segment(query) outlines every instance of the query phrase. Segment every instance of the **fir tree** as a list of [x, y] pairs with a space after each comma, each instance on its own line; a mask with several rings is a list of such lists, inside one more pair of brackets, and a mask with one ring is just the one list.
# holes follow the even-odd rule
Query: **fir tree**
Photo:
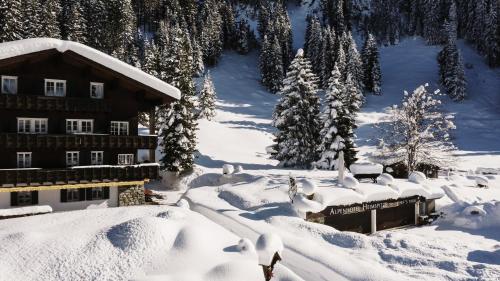
[[[321, 117], [322, 127], [320, 134], [321, 143], [319, 147], [319, 153], [320, 159], [315, 164], [316, 168], [334, 170], [337, 164], [338, 154], [341, 150], [345, 149], [344, 139], [340, 134], [339, 128], [346, 125], [349, 121], [346, 103], [347, 102], [345, 89], [341, 80], [342, 76], [337, 67], [335, 67], [328, 82], [328, 87], [326, 91], [324, 111], [323, 110]], [[346, 129], [342, 128], [341, 132], [346, 132]]]
[[216, 110], [215, 106], [216, 98], [216, 94], [213, 82], [209, 72], [208, 71], [204, 78], [203, 85], [199, 97], [199, 113], [198, 118], [205, 118], [208, 120], [212, 120], [212, 118], [216, 116]]
[[222, 30], [223, 44], [225, 49], [234, 49], [238, 46], [236, 41], [240, 39], [237, 33], [239, 26], [237, 26], [233, 9], [231, 3], [227, 1], [223, 1], [221, 5], [221, 10], [220, 8], [222, 19]]
[[275, 141], [275, 152], [273, 158], [279, 160], [282, 166], [289, 167], [310, 167], [312, 163], [316, 160], [319, 135], [319, 99], [317, 95], [317, 78], [312, 71], [309, 61], [305, 58], [302, 50], [299, 50], [295, 58], [292, 62], [283, 83], [284, 85], [280, 93], [281, 98], [274, 112], [274, 125], [278, 130]]
[[332, 72], [334, 68], [336, 59], [336, 38], [335, 31], [328, 26], [324, 30], [321, 65], [321, 81], [323, 81], [323, 88], [327, 88], [329, 84], [329, 79]]
[[356, 43], [353, 38], [350, 31], [345, 38], [345, 44], [344, 48], [347, 50], [346, 55], [346, 67], [345, 78], [350, 75], [353, 82], [356, 87], [361, 91], [364, 89], [363, 80], [364, 80], [363, 73], [363, 66], [360, 54], [358, 52]]
[[84, 0], [83, 4], [84, 12], [84, 17], [87, 24], [86, 35], [86, 40], [88, 45], [94, 48], [102, 51], [106, 51], [107, 40], [106, 35], [106, 23], [107, 15], [106, 8], [104, 4], [103, 0]]
[[77, 1], [71, 5], [67, 15], [66, 22], [64, 23], [65, 27], [65, 34], [63, 35], [63, 39], [78, 42], [85, 44], [86, 42], [86, 35], [85, 33], [87, 28], [85, 19], [83, 16], [83, 10], [79, 2]]
[[250, 50], [251, 44], [250, 40], [251, 40], [250, 28], [247, 21], [243, 19], [239, 21], [238, 22], [236, 26], [236, 42], [235, 47], [237, 52], [241, 54], [247, 54]]
[[496, 1], [490, 1], [489, 11], [487, 19], [486, 29], [485, 34], [485, 48], [486, 58], [488, 63], [490, 67], [500, 66], [500, 21], [498, 17], [498, 11], [500, 8], [500, 2]]
[[380, 90], [381, 83], [381, 73], [378, 53], [378, 49], [376, 40], [372, 34], [369, 34], [365, 42], [362, 53], [363, 68], [364, 74], [364, 83], [366, 90], [370, 91], [379, 96], [381, 89]]
[[135, 17], [130, 0], [108, 0], [106, 3], [107, 14], [106, 35], [106, 48], [108, 53], [113, 54], [118, 58], [124, 61], [129, 61], [134, 52], [133, 48], [134, 40], [134, 36], [137, 31]]
[[23, 28], [22, 27], [23, 22], [21, 10], [22, 5], [20, 0], [0, 0], [0, 42], [4, 42], [17, 40], [22, 39], [23, 34], [22, 33]]
[[58, 20], [59, 15], [61, 11], [61, 7], [58, 0], [45, 0], [42, 5], [41, 24], [40, 36], [44, 37], [55, 38], [61, 38], [60, 33], [60, 28]]
[[311, 23], [309, 39], [306, 43], [308, 52], [306, 54], [312, 65], [314, 71], [317, 75], [321, 75], [321, 68], [322, 54], [323, 34], [321, 25], [319, 20], [317, 17], [313, 16]]
[[23, 38], [35, 38], [40, 37], [41, 29], [41, 21], [40, 17], [42, 12], [41, 11], [40, 4], [38, 0], [23, 0]]
[[194, 113], [194, 103], [195, 89], [192, 77], [192, 49], [190, 45], [190, 40], [186, 32], [177, 38], [177, 49], [171, 62], [177, 64], [177, 75], [171, 83], [181, 91], [181, 99], [175, 102], [169, 107], [161, 121], [161, 134], [160, 134], [163, 157], [160, 161], [163, 169], [168, 171], [181, 173], [191, 170], [194, 164], [194, 154], [197, 143], [196, 138], [197, 122]]
[[203, 2], [201, 11], [200, 40], [200, 44], [202, 48], [204, 56], [204, 60], [207, 65], [213, 65], [217, 64], [219, 58], [222, 52], [223, 47], [222, 34], [222, 20], [221, 16], [219, 12], [219, 6], [216, 0], [207, 0]]
[[276, 93], [281, 89], [283, 81], [284, 75], [283, 65], [282, 58], [281, 49], [278, 38], [274, 35], [269, 41], [266, 35], [264, 39], [261, 51], [260, 60], [260, 65], [263, 85], [267, 87], [272, 93]]

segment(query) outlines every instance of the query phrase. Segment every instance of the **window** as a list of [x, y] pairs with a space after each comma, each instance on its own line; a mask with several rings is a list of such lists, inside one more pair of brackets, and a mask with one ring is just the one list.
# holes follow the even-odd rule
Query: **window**
[[48, 119], [40, 118], [19, 118], [17, 119], [18, 123], [18, 133], [45, 134], [47, 133], [48, 121]]
[[119, 154], [118, 157], [118, 165], [132, 165], [134, 162], [134, 155], [132, 154]]
[[68, 189], [66, 193], [67, 197], [67, 202], [73, 202], [80, 201], [80, 193], [78, 189]]
[[91, 197], [92, 199], [90, 200], [100, 200], [104, 198], [103, 193], [103, 188], [99, 188], [101, 187], [97, 188], [92, 188], [92, 192], [91, 192], [92, 197]]
[[66, 82], [67, 81], [63, 80], [45, 79], [45, 95], [48, 96], [58, 96], [62, 97], [66, 95]]
[[104, 85], [103, 83], [91, 82], [90, 85], [90, 97], [96, 99], [102, 99], [104, 94]]
[[93, 133], [93, 120], [75, 119], [66, 119], [66, 132], [69, 133], [81, 133], [86, 134]]
[[70, 151], [66, 152], [66, 164], [68, 167], [77, 166], [79, 165], [79, 152], [73, 152]]
[[110, 130], [112, 135], [128, 135], [129, 133], [129, 123], [127, 122], [112, 121], [111, 124], [111, 130]]
[[17, 195], [17, 205], [20, 206], [26, 206], [33, 205], [33, 203], [32, 192], [28, 191], [24, 192], [18, 192]]
[[20, 168], [31, 168], [32, 157], [32, 153], [30, 152], [21, 152], [17, 153], [17, 167]]
[[13, 76], [2, 76], [1, 79], [2, 79], [1, 83], [2, 91], [1, 89], [2, 94], [17, 94], [17, 81], [18, 81], [17, 77]]
[[91, 154], [91, 165], [103, 165], [103, 151], [92, 151]]

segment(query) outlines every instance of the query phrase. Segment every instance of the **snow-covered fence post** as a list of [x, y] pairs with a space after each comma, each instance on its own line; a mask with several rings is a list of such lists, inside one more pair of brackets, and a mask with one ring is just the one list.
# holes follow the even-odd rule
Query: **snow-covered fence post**
[[288, 194], [292, 204], [294, 200], [294, 199], [296, 196], [298, 191], [298, 187], [296, 181], [296, 180], [291, 174], [289, 177], [289, 187]]
[[344, 152], [342, 151], [339, 152], [338, 163], [338, 182], [341, 184], [343, 184], [344, 179], [345, 175], [345, 169]]

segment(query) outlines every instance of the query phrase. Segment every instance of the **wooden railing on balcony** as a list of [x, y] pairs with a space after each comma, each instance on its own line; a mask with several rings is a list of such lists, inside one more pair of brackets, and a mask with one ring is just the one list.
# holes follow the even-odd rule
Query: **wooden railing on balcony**
[[56, 149], [60, 148], [67, 149], [113, 149], [117, 148], [132, 149], [156, 149], [157, 145], [157, 136], [126, 136], [104, 135], [86, 135], [82, 134], [68, 135], [23, 134], [5, 133], [0, 133], [0, 147], [8, 149]]
[[45, 111], [58, 111], [81, 112], [109, 112], [110, 108], [106, 104], [104, 100], [100, 99], [66, 97], [51, 97], [35, 95], [7, 94], [0, 94], [0, 110], [22, 110]]
[[5, 185], [45, 185], [49, 184], [56, 185], [62, 185], [86, 182], [90, 183], [94, 182], [139, 181], [147, 179], [157, 179], [159, 174], [159, 167], [155, 165], [137, 165], [135, 166], [102, 166], [52, 170], [46, 169], [20, 169], [0, 170], [0, 186]]

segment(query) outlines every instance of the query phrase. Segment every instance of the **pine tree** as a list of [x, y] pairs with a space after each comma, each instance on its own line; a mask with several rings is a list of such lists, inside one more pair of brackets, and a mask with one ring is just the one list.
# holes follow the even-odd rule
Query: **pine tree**
[[238, 28], [241, 26], [237, 26], [233, 9], [231, 3], [226, 1], [222, 1], [221, 8], [222, 30], [223, 44], [225, 49], [235, 49], [237, 46], [236, 42], [239, 38], [237, 34]]
[[4, 42], [17, 40], [22, 39], [23, 34], [21, 33], [23, 29], [22, 25], [21, 0], [0, 0], [0, 42]]
[[423, 23], [423, 37], [427, 40], [428, 44], [433, 45], [439, 44], [443, 42], [442, 29], [442, 24], [440, 12], [441, 10], [440, 5], [440, 1], [432, 0], [423, 0], [424, 2], [423, 6], [425, 10], [424, 14]]
[[106, 33], [106, 22], [107, 16], [106, 7], [104, 4], [103, 0], [84, 0], [83, 4], [84, 12], [84, 17], [87, 24], [86, 37], [87, 44], [92, 47], [101, 51], [106, 51], [107, 40]]
[[366, 90], [370, 91], [377, 95], [380, 95], [381, 77], [381, 73], [378, 52], [377, 43], [375, 37], [371, 34], [369, 34], [365, 42], [362, 53], [363, 68], [364, 74], [364, 83]]
[[321, 81], [323, 81], [323, 88], [327, 88], [329, 84], [329, 79], [334, 68], [336, 59], [336, 38], [335, 31], [328, 26], [324, 30], [324, 34], [322, 50], [321, 69]]
[[345, 89], [341, 80], [342, 76], [337, 67], [335, 67], [328, 82], [328, 87], [326, 91], [324, 110], [321, 115], [322, 129], [320, 132], [321, 143], [319, 147], [320, 160], [315, 163], [316, 168], [333, 170], [336, 169], [337, 161], [339, 152], [345, 149], [344, 139], [340, 134], [339, 128], [342, 128], [342, 132], [348, 131], [342, 127], [349, 123], [346, 102], [347, 102]]
[[83, 15], [83, 10], [79, 2], [77, 1], [71, 5], [68, 12], [67, 16], [67, 20], [64, 24], [66, 28], [65, 33], [63, 36], [63, 39], [78, 42], [85, 44], [86, 42], [86, 37], [85, 33], [87, 28], [87, 24]]
[[236, 37], [235, 35], [236, 42], [235, 47], [237, 52], [241, 54], [247, 54], [250, 50], [250, 39], [250, 28], [247, 21], [245, 19], [241, 19], [236, 25]]
[[490, 1], [489, 10], [485, 34], [485, 48], [486, 58], [488, 63], [490, 67], [500, 66], [500, 21], [498, 17], [498, 12], [500, 8], [500, 2], [496, 1]]
[[279, 40], [282, 52], [283, 69], [287, 69], [290, 64], [291, 60], [293, 56], [293, 38], [291, 24], [290, 19], [288, 13], [283, 4], [278, 2], [275, 14], [276, 22], [272, 25], [275, 27], [274, 31]]
[[58, 19], [59, 15], [61, 11], [61, 7], [58, 0], [45, 0], [42, 5], [41, 24], [40, 36], [44, 37], [55, 38], [61, 38], [60, 33], [60, 29]]
[[310, 167], [313, 162], [317, 159], [317, 150], [319, 135], [319, 99], [317, 95], [317, 83], [318, 79], [312, 71], [310, 63], [304, 56], [303, 50], [299, 50], [295, 58], [292, 62], [283, 83], [284, 85], [280, 93], [281, 98], [274, 112], [274, 125], [278, 130], [275, 141], [275, 152], [273, 158], [279, 160], [282, 166], [289, 167]]
[[268, 32], [271, 20], [271, 8], [270, 1], [260, 1], [258, 11], [258, 25], [257, 30], [262, 41], [267, 34], [268, 36]]
[[193, 49], [193, 75], [198, 77], [202, 75], [205, 69], [205, 67], [203, 61], [203, 53], [201, 49], [201, 47], [196, 39], [193, 39], [192, 47]]
[[284, 75], [283, 64], [282, 59], [281, 48], [277, 37], [273, 36], [269, 41], [266, 35], [263, 41], [260, 58], [260, 65], [263, 85], [267, 87], [272, 93], [277, 93], [281, 89], [283, 81]]
[[40, 15], [42, 14], [40, 4], [38, 0], [23, 0], [23, 38], [35, 38], [40, 37], [41, 27], [41, 22]]
[[306, 43], [308, 52], [306, 55], [312, 64], [313, 70], [317, 75], [321, 74], [322, 49], [323, 41], [323, 34], [321, 25], [319, 20], [316, 16], [312, 16], [309, 39]]
[[124, 61], [127, 61], [129, 57], [133, 55], [134, 36], [137, 31], [135, 17], [130, 0], [108, 0], [106, 3], [107, 14], [106, 33], [106, 48], [108, 53], [113, 54], [118, 58]]
[[344, 48], [347, 50], [346, 55], [346, 67], [345, 78], [347, 79], [348, 76], [351, 76], [351, 78], [356, 87], [361, 91], [364, 89], [363, 80], [364, 80], [363, 73], [363, 66], [360, 54], [358, 52], [356, 43], [353, 38], [350, 32], [346, 35]]
[[204, 0], [201, 10], [200, 39], [200, 44], [202, 48], [204, 56], [204, 60], [207, 65], [213, 65], [217, 64], [219, 58], [222, 52], [223, 47], [222, 34], [222, 20], [221, 16], [219, 12], [219, 4], [214, 0]]
[[208, 71], [204, 78], [203, 85], [199, 97], [199, 113], [198, 118], [205, 118], [208, 120], [212, 120], [212, 118], [216, 116], [216, 110], [215, 106], [216, 100], [216, 94], [213, 82], [209, 72]]
[[194, 103], [195, 89], [192, 77], [192, 50], [187, 32], [183, 32], [181, 36], [177, 37], [177, 49], [171, 62], [177, 64], [176, 70], [178, 74], [171, 83], [181, 91], [181, 99], [175, 102], [169, 107], [161, 121], [161, 134], [160, 134], [163, 157], [160, 161], [163, 169], [168, 171], [181, 173], [191, 170], [194, 164], [194, 154], [197, 143], [196, 138], [197, 122], [194, 113]]

